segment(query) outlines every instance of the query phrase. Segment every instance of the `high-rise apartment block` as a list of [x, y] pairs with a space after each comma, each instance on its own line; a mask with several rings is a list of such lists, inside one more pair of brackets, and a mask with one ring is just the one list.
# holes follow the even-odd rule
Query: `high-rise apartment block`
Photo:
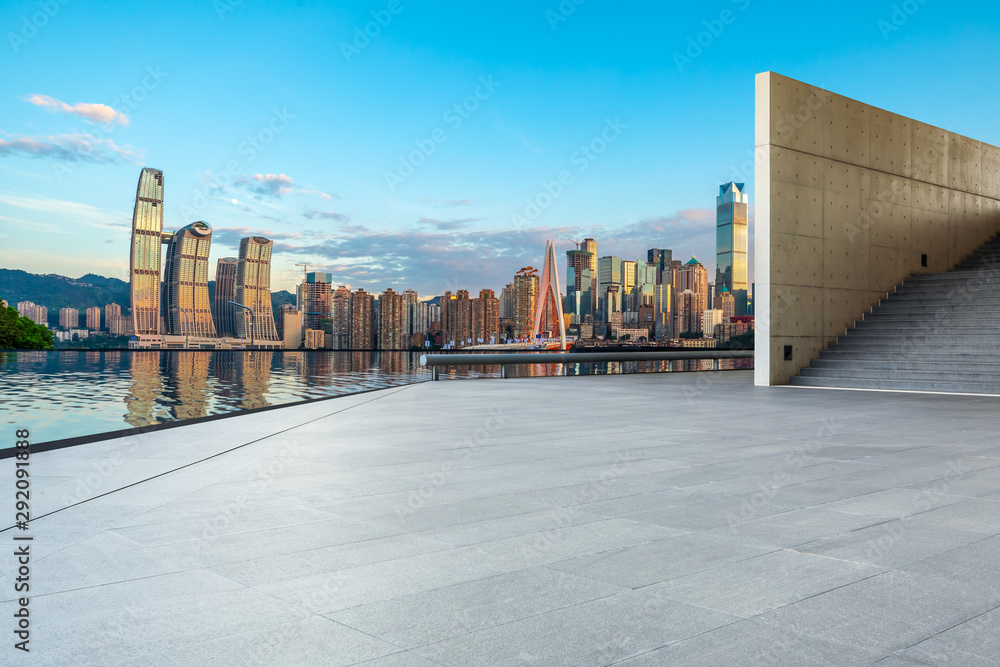
[[[694, 305], [699, 321], [701, 312], [709, 307], [708, 272], [696, 258], [692, 257], [677, 273], [677, 292], [691, 291], [694, 295]], [[700, 331], [700, 329], [691, 329], [688, 331]]]
[[278, 306], [277, 312], [274, 315], [274, 321], [279, 341], [284, 339], [284, 318], [283, 316], [285, 312], [298, 311], [294, 304], [290, 303], [283, 303]]
[[494, 290], [484, 289], [479, 292], [479, 297], [472, 302], [472, 338], [474, 343], [489, 343], [500, 335], [499, 310], [499, 299], [495, 298]]
[[208, 262], [212, 233], [211, 227], [202, 220], [185, 226], [169, 237], [164, 274], [164, 282], [167, 324], [169, 333], [190, 336], [215, 337], [216, 331], [208, 296]]
[[745, 190], [745, 184], [730, 182], [720, 186], [717, 198], [716, 244], [717, 248], [716, 289], [725, 286], [735, 298], [737, 315], [747, 315], [748, 263], [748, 214], [749, 196]]
[[716, 325], [722, 324], [724, 320], [723, 315], [723, 311], [715, 309], [707, 309], [702, 312], [702, 317], [701, 330], [705, 336], [710, 337], [714, 335]]
[[59, 326], [65, 329], [74, 329], [79, 327], [79, 313], [78, 309], [72, 308], [61, 308], [59, 312]]
[[91, 307], [86, 310], [86, 322], [87, 328], [96, 331], [101, 330], [101, 308], [94, 306], [96, 307]]
[[715, 297], [713, 304], [713, 308], [723, 312], [724, 322], [728, 322], [735, 314], [735, 300], [733, 296], [725, 286], [722, 286]]
[[521, 269], [515, 276], [514, 283], [514, 301], [515, 337], [522, 339], [529, 339], [534, 325], [533, 319], [536, 301], [539, 291], [539, 278], [537, 270], [529, 266]]
[[355, 350], [375, 350], [375, 303], [374, 296], [362, 289], [358, 289], [351, 297], [351, 348]]
[[515, 289], [513, 283], [509, 283], [502, 289], [500, 299], [500, 319], [513, 319], [515, 316]]
[[306, 274], [305, 281], [302, 285], [303, 318], [304, 322], [303, 326], [307, 329], [321, 330], [320, 320], [332, 318], [332, 295], [331, 290], [332, 274], [324, 272], [310, 272]]
[[280, 315], [282, 322], [283, 345], [285, 350], [296, 350], [303, 346], [302, 312], [298, 310], [292, 309], [290, 310], [279, 310]]
[[107, 304], [104, 308], [104, 317], [106, 326], [110, 331], [110, 324], [116, 317], [120, 317], [122, 315], [121, 306], [115, 303]]
[[701, 333], [701, 310], [698, 310], [696, 296], [694, 292], [690, 290], [684, 290], [677, 294], [674, 334], [675, 339], [683, 333]]
[[408, 325], [406, 314], [407, 310], [403, 295], [388, 288], [378, 297], [378, 348], [384, 350], [396, 350], [407, 349]]
[[308, 350], [322, 349], [324, 346], [324, 331], [317, 329], [306, 329], [305, 332], [304, 347]]
[[351, 349], [352, 312], [351, 308], [352, 300], [352, 294], [349, 286], [341, 285], [332, 293], [332, 350], [346, 350]]

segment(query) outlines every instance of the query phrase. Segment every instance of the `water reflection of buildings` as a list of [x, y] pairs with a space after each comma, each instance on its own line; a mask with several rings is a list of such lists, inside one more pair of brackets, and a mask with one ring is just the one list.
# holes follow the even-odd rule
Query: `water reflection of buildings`
[[270, 381], [270, 374], [271, 362], [274, 355], [273, 351], [245, 351], [237, 355], [238, 382], [242, 391], [242, 400], [237, 406], [241, 409], [250, 409], [264, 407], [270, 404], [265, 397]]
[[[350, 366], [350, 356], [344, 353], [334, 354], [327, 352], [309, 351], [301, 353], [303, 357], [300, 369], [300, 377], [305, 384], [316, 386], [328, 386], [332, 384], [332, 374], [345, 372], [345, 368]], [[340, 367], [335, 369], [335, 365]]]
[[172, 402], [170, 413], [173, 418], [180, 420], [203, 417], [207, 415], [212, 392], [208, 382], [210, 355], [198, 352], [178, 351], [169, 355], [168, 370], [168, 378], [164, 391], [164, 397]]
[[130, 354], [130, 370], [132, 383], [130, 391], [125, 400], [127, 411], [125, 418], [126, 423], [133, 427], [140, 427], [156, 424], [157, 420], [155, 416], [157, 400], [162, 393], [161, 370], [160, 364], [161, 353], [157, 351], [135, 351]]

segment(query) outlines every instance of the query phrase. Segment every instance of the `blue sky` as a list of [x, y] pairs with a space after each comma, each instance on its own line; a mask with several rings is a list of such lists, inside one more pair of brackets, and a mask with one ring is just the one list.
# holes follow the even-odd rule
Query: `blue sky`
[[772, 70], [995, 145], [1000, 144], [1000, 88], [992, 83], [1000, 61], [1000, 22], [991, 3], [931, 0], [844, 2], [826, 4], [827, 14], [800, 3], [729, 0], [693, 3], [615, 3], [599, 0], [547, 0], [470, 3], [387, 0], [332, 3], [192, 2], [3, 2], [0, 25], [0, 267], [77, 276], [90, 272], [126, 279], [131, 212], [139, 169], [145, 164], [165, 171], [165, 227], [172, 230], [202, 218], [215, 228], [212, 261], [236, 253], [239, 238], [252, 232], [276, 239], [273, 288], [293, 289], [304, 262], [334, 273], [336, 281], [375, 291], [412, 288], [428, 296], [456, 289], [501, 288], [521, 266], [541, 264], [546, 238], [554, 238], [560, 255], [585, 236], [597, 238], [599, 254], [642, 258], [649, 247], [669, 247], [683, 260], [695, 254], [714, 273], [714, 200], [721, 182], [746, 180], [754, 204], [752, 167], [754, 73]]

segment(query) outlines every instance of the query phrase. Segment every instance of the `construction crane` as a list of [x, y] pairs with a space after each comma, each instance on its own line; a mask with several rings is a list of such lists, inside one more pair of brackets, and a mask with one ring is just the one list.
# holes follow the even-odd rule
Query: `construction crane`
[[304, 271], [303, 276], [304, 276], [303, 281], [304, 282], [306, 281], [307, 277], [308, 268], [309, 264], [304, 264], [296, 263], [295, 266], [302, 266]]
[[576, 245], [576, 249], [579, 250], [581, 246], [581, 242], [573, 239], [565, 239], [567, 240], [574, 243]]

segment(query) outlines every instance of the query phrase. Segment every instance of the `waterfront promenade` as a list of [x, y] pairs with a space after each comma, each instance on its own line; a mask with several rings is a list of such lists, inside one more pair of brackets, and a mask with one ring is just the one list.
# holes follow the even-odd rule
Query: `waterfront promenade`
[[[939, 395], [754, 387], [750, 371], [426, 382], [32, 455], [32, 516], [29, 530], [0, 532], [1, 664], [62, 665], [600, 665], [993, 665], [1000, 662], [1000, 592], [995, 564], [1000, 560], [1000, 397]], [[31, 534], [31, 653], [14, 649], [14, 535]], [[13, 517], [14, 461], [5, 459], [0, 474]]]

